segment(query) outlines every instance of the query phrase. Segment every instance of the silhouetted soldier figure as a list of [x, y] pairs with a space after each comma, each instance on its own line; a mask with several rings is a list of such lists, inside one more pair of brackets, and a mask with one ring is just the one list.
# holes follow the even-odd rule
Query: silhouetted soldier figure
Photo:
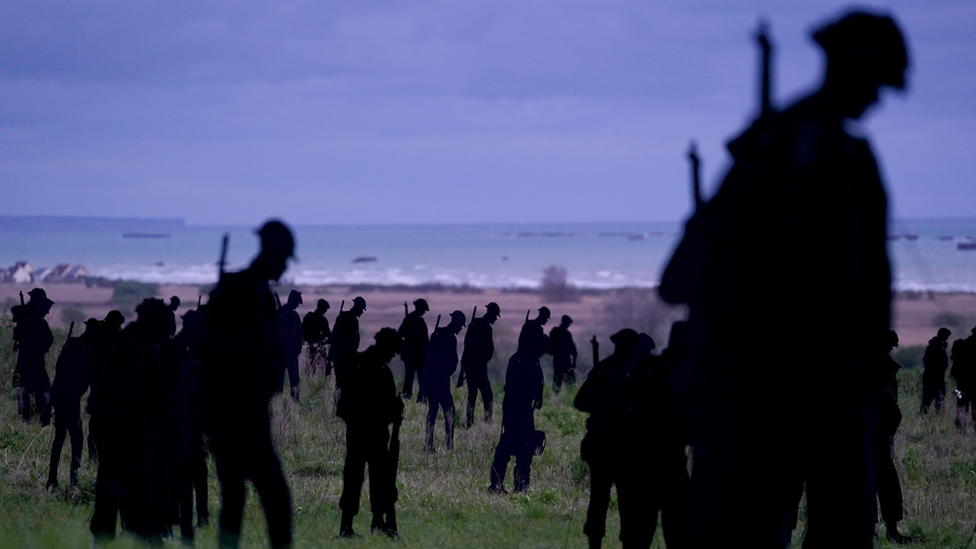
[[427, 426], [426, 430], [425, 451], [429, 453], [435, 453], [434, 438], [435, 425], [439, 409], [443, 410], [445, 422], [445, 440], [447, 450], [452, 450], [455, 418], [455, 406], [451, 389], [451, 377], [458, 367], [457, 340], [456, 336], [466, 324], [465, 314], [456, 309], [451, 315], [451, 321], [447, 326], [435, 328], [427, 348], [421, 391], [428, 403]]
[[549, 339], [544, 333], [527, 334], [520, 342], [516, 353], [510, 358], [506, 374], [502, 408], [502, 430], [499, 442], [495, 450], [490, 477], [489, 491], [496, 493], [506, 493], [504, 482], [508, 464], [513, 455], [516, 459], [513, 475], [513, 491], [518, 492], [527, 492], [530, 482], [531, 463], [536, 449], [534, 442], [535, 432], [534, 411], [542, 408], [544, 377], [539, 361], [551, 345]]
[[90, 390], [88, 400], [86, 404], [86, 412], [89, 413], [88, 440], [89, 461], [98, 461], [97, 445], [100, 429], [97, 418], [91, 415], [91, 404], [97, 393], [117, 341], [118, 335], [125, 320], [120, 311], [112, 309], [100, 323], [100, 329], [91, 342]]
[[899, 343], [897, 334], [892, 330], [884, 347], [880, 349], [873, 368], [873, 381], [876, 402], [875, 406], [874, 463], [878, 500], [882, 518], [885, 522], [887, 539], [895, 543], [903, 544], [911, 542], [912, 538], [902, 535], [897, 529], [897, 523], [903, 519], [903, 498], [893, 457], [894, 447], [894, 436], [903, 417], [898, 406], [898, 385], [896, 375], [901, 366], [891, 358], [890, 353]]
[[45, 367], [45, 356], [53, 343], [53, 335], [44, 317], [48, 314], [54, 302], [47, 298], [45, 290], [39, 288], [35, 288], [28, 292], [30, 299], [13, 331], [13, 338], [18, 351], [16, 371], [19, 378], [18, 405], [22, 420], [30, 422], [35, 406], [40, 416], [42, 426], [49, 425], [51, 416], [50, 399], [51, 389], [50, 380]]
[[[735, 162], [716, 195], [697, 209], [661, 280], [660, 293], [667, 302], [689, 304], [693, 375], [700, 405], [690, 419], [694, 459], [691, 524], [706, 525], [692, 529], [694, 547], [726, 547], [741, 542], [740, 533], [754, 547], [784, 547], [790, 540], [790, 492], [794, 475], [803, 475], [807, 488], [809, 516], [805, 548], [828, 546], [843, 540], [848, 547], [871, 547], [876, 517], [872, 448], [870, 365], [889, 330], [891, 274], [886, 251], [887, 199], [869, 143], [845, 132], [846, 119], [858, 119], [877, 100], [880, 87], [904, 88], [908, 57], [903, 37], [891, 17], [855, 11], [814, 31], [813, 36], [828, 58], [822, 88], [779, 113], [766, 105], [762, 117], [728, 145]], [[740, 353], [741, 346], [755, 337], [755, 329], [765, 330], [763, 353]], [[831, 345], [797, 352], [794, 343], [799, 332], [807, 341], [830, 341]], [[829, 408], [812, 404], [824, 394], [832, 395]]]
[[945, 375], [948, 365], [948, 356], [946, 350], [951, 331], [944, 327], [939, 329], [936, 336], [930, 339], [923, 356], [922, 399], [920, 413], [927, 413], [930, 405], [934, 404], [936, 412], [941, 412], [945, 397], [946, 390]]
[[[329, 322], [325, 315], [330, 307], [329, 303], [324, 299], [319, 299], [315, 310], [306, 314], [302, 321], [302, 332], [304, 341], [308, 344], [306, 371], [309, 376], [315, 376], [320, 366], [324, 367], [327, 360], [327, 353], [326, 346], [331, 333]], [[327, 369], [326, 376], [330, 373]]]
[[285, 365], [276, 372], [278, 392], [283, 392], [284, 386], [284, 375], [287, 370], [289, 380], [291, 397], [295, 402], [299, 402], [299, 382], [298, 360], [301, 353], [303, 339], [302, 322], [296, 310], [303, 302], [301, 293], [295, 290], [291, 290], [286, 303], [276, 310], [279, 331], [286, 359]]
[[360, 295], [353, 299], [353, 306], [347, 311], [341, 311], [337, 316], [330, 343], [330, 354], [329, 358], [336, 370], [336, 388], [342, 388], [342, 361], [346, 354], [358, 351], [360, 343], [359, 318], [366, 309], [366, 302]]
[[62, 348], [56, 364], [55, 378], [51, 393], [51, 403], [54, 410], [55, 435], [52, 447], [47, 488], [58, 487], [58, 470], [62, 448], [66, 437], [70, 434], [71, 454], [69, 477], [69, 486], [71, 490], [77, 485], [84, 440], [81, 419], [81, 398], [88, 391], [92, 354], [91, 343], [97, 336], [100, 326], [98, 319], [90, 318], [85, 323], [85, 331], [80, 337], [68, 337]]
[[179, 486], [178, 513], [184, 541], [193, 541], [192, 513], [195, 493], [197, 524], [201, 528], [209, 524], [208, 491], [207, 483], [208, 479], [207, 453], [203, 440], [203, 397], [201, 384], [202, 366], [200, 361], [204, 332], [204, 313], [198, 309], [188, 311], [182, 317], [182, 328], [173, 341], [179, 367], [172, 372], [176, 382], [173, 416], [181, 422], [179, 426], [180, 431], [181, 459], [177, 464], [179, 476], [176, 480]]
[[423, 397], [420, 389], [423, 385], [422, 375], [426, 359], [426, 352], [429, 341], [429, 334], [427, 325], [423, 318], [424, 313], [430, 310], [426, 300], [421, 298], [414, 301], [414, 311], [406, 315], [397, 331], [404, 343], [404, 351], [401, 356], [404, 366], [404, 379], [402, 393], [404, 398], [410, 399], [412, 395], [414, 377], [416, 374], [418, 390], [417, 401], [421, 401]]
[[343, 471], [343, 489], [340, 501], [342, 515], [339, 536], [354, 537], [353, 520], [359, 509], [361, 491], [365, 476], [365, 467], [369, 465], [371, 510], [373, 514], [371, 530], [384, 532], [391, 537], [397, 536], [394, 507], [396, 496], [396, 462], [391, 462], [389, 425], [402, 421], [403, 403], [397, 394], [393, 375], [387, 363], [403, 350], [402, 339], [392, 328], [383, 328], [375, 336], [376, 343], [360, 353], [351, 354], [347, 358], [344, 386], [337, 408], [337, 415], [345, 421], [347, 450]]
[[520, 332], [519, 339], [519, 344], [523, 339], [531, 337], [537, 334], [544, 334], [544, 326], [551, 317], [551, 313], [547, 306], [543, 306], [539, 308], [537, 317], [533, 319], [529, 319], [527, 318]]
[[572, 322], [572, 318], [567, 315], [563, 315], [559, 326], [554, 327], [550, 332], [551, 347], [549, 351], [553, 358], [554, 387], [556, 392], [560, 390], [564, 381], [568, 385], [575, 385], [576, 381], [575, 366], [577, 351], [572, 335], [568, 329]]
[[267, 281], [278, 280], [287, 268], [287, 259], [294, 255], [294, 241], [291, 231], [280, 221], [273, 220], [264, 224], [258, 232], [261, 240], [261, 251], [248, 268], [242, 272], [225, 274], [210, 295], [205, 331], [202, 385], [207, 398], [205, 405], [205, 427], [209, 434], [222, 496], [219, 542], [221, 547], [238, 547], [245, 500], [245, 480], [249, 478], [257, 490], [267, 519], [271, 547], [289, 547], [292, 539], [290, 493], [271, 440], [268, 405], [276, 387], [275, 371], [286, 360], [276, 321], [275, 302]]
[[493, 395], [488, 374], [488, 364], [494, 355], [493, 332], [492, 326], [500, 315], [500, 308], [494, 301], [486, 305], [486, 314], [479, 318], [473, 318], [467, 328], [464, 340], [464, 348], [461, 359], [461, 374], [458, 381], [459, 388], [463, 377], [467, 380], [468, 390], [466, 413], [466, 428], [470, 428], [474, 422], [474, 412], [479, 390], [483, 401], [485, 423], [491, 423], [493, 415]]
[[963, 429], [963, 419], [968, 411], [971, 415], [974, 427], [976, 429], [976, 406], [973, 401], [976, 396], [976, 326], [971, 331], [971, 335], [963, 339], [956, 340], [952, 347], [952, 367], [950, 374], [956, 381], [957, 412], [955, 422], [957, 428]]

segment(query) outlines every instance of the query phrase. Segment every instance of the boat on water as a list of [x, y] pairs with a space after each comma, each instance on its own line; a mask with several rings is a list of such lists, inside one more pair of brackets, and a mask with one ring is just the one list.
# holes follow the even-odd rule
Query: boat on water
[[158, 239], [163, 238], [170, 238], [171, 235], [168, 233], [145, 233], [127, 232], [122, 235], [123, 238], [154, 238]]
[[972, 251], [976, 250], [976, 241], [966, 241], [962, 242], [957, 242], [957, 250], [962, 251]]

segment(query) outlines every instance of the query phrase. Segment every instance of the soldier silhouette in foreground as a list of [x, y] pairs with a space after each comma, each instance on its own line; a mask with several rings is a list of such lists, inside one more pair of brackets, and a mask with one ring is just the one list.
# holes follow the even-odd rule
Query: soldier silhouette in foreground
[[271, 439], [268, 405], [276, 387], [275, 372], [286, 360], [276, 321], [275, 302], [267, 281], [278, 280], [287, 268], [287, 260], [294, 255], [294, 240], [291, 232], [282, 222], [273, 220], [264, 224], [258, 232], [261, 242], [261, 251], [248, 268], [241, 272], [224, 274], [210, 295], [205, 329], [202, 386], [207, 398], [205, 402], [205, 428], [208, 433], [221, 487], [222, 507], [220, 517], [219, 545], [223, 548], [238, 547], [245, 502], [245, 480], [250, 479], [257, 490], [266, 516], [271, 547], [289, 547], [292, 540], [292, 515], [290, 493]]
[[77, 483], [84, 441], [84, 436], [81, 420], [81, 399], [88, 390], [92, 357], [92, 343], [98, 336], [100, 325], [98, 319], [90, 318], [85, 322], [85, 332], [80, 336], [72, 338], [69, 329], [69, 336], [62, 348], [56, 364], [55, 378], [51, 393], [51, 403], [54, 410], [55, 436], [52, 446], [47, 487], [58, 487], [58, 470], [61, 453], [66, 436], [70, 434], [71, 454], [69, 477], [69, 485], [72, 490]]
[[284, 375], [287, 370], [290, 387], [290, 395], [295, 402], [299, 401], [300, 383], [298, 361], [302, 348], [303, 337], [302, 328], [302, 322], [296, 310], [303, 302], [301, 293], [295, 290], [291, 290], [286, 303], [277, 309], [277, 321], [286, 359], [285, 365], [276, 372], [277, 378], [276, 380], [279, 394], [284, 390]]
[[[815, 30], [812, 37], [827, 55], [822, 87], [779, 113], [764, 101], [761, 117], [727, 146], [735, 161], [714, 198], [699, 205], [664, 273], [659, 291], [665, 302], [689, 304], [690, 360], [699, 404], [688, 419], [695, 460], [691, 483], [692, 524], [704, 525], [691, 530], [693, 547], [732, 547], [746, 536], [751, 547], [784, 548], [790, 541], [791, 496], [798, 475], [807, 484], [808, 518], [804, 548], [832, 546], [842, 539], [847, 547], [870, 548], [877, 519], [872, 450], [874, 431], [870, 377], [872, 358], [885, 341], [890, 323], [890, 268], [886, 251], [887, 199], [869, 143], [845, 132], [845, 121], [859, 118], [877, 101], [880, 87], [904, 88], [908, 57], [903, 37], [891, 17], [854, 11]], [[761, 354], [739, 352], [743, 343], [752, 340], [761, 326], [765, 348]], [[831, 344], [795, 352], [795, 334]], [[831, 406], [816, 405], [828, 393]]]
[[971, 331], [970, 336], [954, 341], [952, 348], [952, 368], [949, 375], [956, 380], [957, 412], [955, 422], [957, 428], [963, 429], [963, 421], [968, 411], [971, 416], [974, 428], [976, 428], [976, 407], [973, 400], [976, 395], [976, 326]]
[[542, 407], [544, 377], [539, 361], [549, 348], [550, 340], [544, 333], [527, 334], [520, 342], [516, 353], [510, 358], [506, 372], [502, 411], [502, 430], [499, 442], [495, 450], [490, 477], [489, 491], [496, 493], [507, 493], [503, 486], [508, 464], [512, 456], [517, 458], [513, 473], [513, 491], [518, 492], [527, 492], [530, 482], [531, 463], [537, 447], [534, 412]]
[[45, 290], [35, 287], [28, 294], [31, 300], [25, 305], [20, 305], [18, 311], [11, 310], [16, 321], [12, 336], [18, 353], [15, 374], [19, 384], [17, 390], [19, 411], [23, 420], [29, 423], [35, 410], [39, 413], [42, 426], [49, 425], [51, 416], [50, 399], [51, 389], [50, 380], [45, 367], [45, 356], [53, 343], [53, 335], [45, 318], [55, 302], [47, 298]]
[[601, 548], [612, 485], [617, 487], [621, 526], [620, 538], [624, 547], [648, 548], [653, 540], [658, 512], [662, 511], [666, 542], [669, 548], [685, 546], [683, 534], [683, 501], [687, 484], [683, 446], [674, 439], [668, 415], [668, 367], [662, 358], [647, 354], [645, 347], [653, 347], [653, 339], [646, 343], [634, 330], [624, 329], [610, 337], [615, 346], [614, 353], [600, 363], [589, 373], [574, 402], [577, 409], [589, 413], [586, 434], [581, 445], [581, 458], [589, 464], [591, 480], [590, 502], [584, 531], [592, 548]]
[[201, 347], [204, 335], [204, 313], [199, 309], [187, 311], [182, 317], [182, 329], [173, 340], [178, 365], [176, 387], [179, 398], [173, 405], [173, 414], [182, 420], [182, 424], [185, 458], [177, 481], [180, 485], [179, 498], [179, 514], [182, 532], [192, 532], [192, 512], [195, 494], [197, 526], [202, 527], [209, 525], [207, 452], [204, 445], [202, 416], [203, 412], [203, 396], [201, 382]]
[[922, 398], [920, 409], [921, 413], [925, 414], [933, 403], [936, 412], [941, 412], [945, 397], [946, 389], [945, 376], [949, 361], [946, 349], [948, 345], [948, 339], [951, 335], [951, 331], [944, 327], [939, 329], [936, 336], [929, 340], [923, 357]]
[[420, 390], [423, 384], [422, 376], [426, 358], [426, 352], [429, 341], [428, 328], [423, 318], [424, 313], [430, 310], [426, 300], [421, 298], [414, 301], [414, 311], [406, 315], [397, 331], [404, 343], [404, 351], [401, 356], [404, 366], [404, 379], [402, 391], [404, 398], [410, 399], [412, 395], [414, 377], [416, 374], [418, 390], [417, 401], [421, 401], [423, 397]]
[[576, 385], [576, 375], [575, 370], [576, 366], [577, 350], [572, 335], [569, 331], [569, 327], [573, 322], [571, 316], [563, 315], [559, 326], [554, 327], [550, 332], [551, 348], [549, 352], [553, 358], [554, 390], [559, 393], [564, 381], [568, 385]]
[[369, 466], [371, 510], [373, 514], [371, 530], [383, 532], [395, 539], [397, 532], [394, 505], [397, 496], [396, 475], [399, 442], [395, 433], [392, 441], [389, 427], [392, 423], [396, 434], [402, 421], [403, 403], [396, 392], [395, 381], [387, 363], [404, 349], [399, 335], [392, 328], [383, 328], [375, 336], [376, 343], [362, 352], [349, 355], [343, 390], [337, 408], [337, 416], [345, 420], [347, 451], [343, 471], [343, 487], [340, 503], [342, 514], [339, 537], [351, 537], [356, 535], [353, 529], [353, 520], [359, 509], [361, 491], [365, 476], [365, 467]]
[[891, 351], [899, 345], [897, 334], [891, 329], [888, 341], [880, 348], [873, 368], [872, 377], [876, 400], [875, 409], [875, 422], [878, 426], [874, 434], [874, 465], [878, 499], [881, 515], [886, 527], [886, 536], [889, 541], [901, 544], [912, 542], [911, 538], [900, 533], [897, 529], [897, 523], [903, 519], [903, 498], [896, 468], [894, 462], [894, 436], [903, 417], [898, 406], [898, 384], [896, 376], [901, 367], [890, 355]]
[[455, 421], [455, 406], [451, 389], [451, 377], [458, 367], [457, 340], [456, 336], [466, 324], [465, 314], [458, 310], [451, 312], [451, 320], [447, 326], [435, 328], [427, 348], [421, 391], [428, 403], [427, 424], [426, 428], [425, 451], [429, 453], [435, 453], [434, 434], [436, 421], [439, 409], [443, 410], [445, 422], [445, 441], [447, 450], [452, 450]]
[[462, 386], [463, 380], [467, 379], [468, 389], [466, 412], [466, 428], [473, 427], [475, 407], [479, 390], [482, 396], [484, 411], [484, 419], [486, 423], [492, 422], [493, 412], [493, 395], [487, 367], [494, 354], [493, 333], [492, 326], [500, 315], [500, 309], [497, 303], [492, 302], [486, 305], [486, 314], [479, 318], [473, 317], [467, 328], [464, 340], [464, 348], [461, 359], [461, 373], [458, 379], [458, 388]]
[[[329, 303], [324, 299], [319, 299], [315, 310], [307, 313], [302, 320], [301, 326], [303, 339], [308, 345], [306, 368], [307, 375], [313, 377], [318, 373], [320, 367], [324, 369], [327, 361], [327, 342], [331, 334], [329, 322], [325, 315], [330, 307]], [[331, 370], [325, 370], [325, 375], [330, 374]]]
[[340, 311], [336, 318], [330, 344], [330, 354], [329, 358], [336, 370], [336, 387], [342, 389], [342, 367], [344, 358], [346, 354], [358, 351], [360, 343], [359, 318], [366, 309], [366, 302], [360, 295], [354, 298], [352, 308], [347, 311]]
[[91, 404], [97, 395], [111, 356], [117, 343], [118, 337], [125, 320], [120, 311], [112, 310], [106, 316], [104, 320], [100, 321], [100, 328], [91, 341], [90, 391], [88, 400], [86, 404], [86, 412], [90, 415], [88, 429], [88, 440], [89, 462], [98, 461], [97, 442], [101, 428], [96, 417], [91, 415]]
[[544, 326], [551, 317], [551, 313], [547, 306], [543, 306], [539, 308], [537, 317], [533, 319], [529, 319], [527, 313], [525, 321], [521, 329], [518, 341], [521, 343], [523, 339], [530, 338], [537, 334], [544, 334]]

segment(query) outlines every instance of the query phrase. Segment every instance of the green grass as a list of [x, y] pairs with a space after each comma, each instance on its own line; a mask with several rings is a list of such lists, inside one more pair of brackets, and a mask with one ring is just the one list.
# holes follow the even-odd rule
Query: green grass
[[[408, 402], [402, 434], [398, 511], [401, 537], [395, 544], [380, 535], [369, 535], [368, 488], [364, 489], [360, 513], [354, 526], [364, 537], [347, 541], [337, 539], [344, 447], [344, 424], [334, 416], [331, 381], [313, 380], [303, 384], [303, 403], [298, 407], [282, 397], [272, 402], [274, 435], [293, 497], [295, 547], [325, 547], [584, 547], [582, 529], [588, 498], [588, 474], [577, 454], [586, 416], [572, 409], [573, 389], [555, 396], [547, 386], [544, 408], [536, 414], [538, 428], [548, 432], [547, 451], [533, 463], [531, 488], [527, 495], [498, 496], [487, 493], [489, 468], [500, 429], [501, 387], [496, 387], [496, 424], [477, 423], [471, 430], [457, 429], [455, 451], [443, 451], [443, 422], [438, 423], [438, 454], [430, 456], [422, 452], [426, 407]], [[896, 460], [905, 493], [906, 517], [902, 529], [925, 537], [915, 548], [963, 547], [976, 521], [976, 437], [959, 434], [953, 426], [954, 402], [949, 402], [941, 415], [919, 416], [920, 370], [906, 370], [900, 373], [903, 423], [896, 440]], [[9, 322], [0, 322], [0, 370], [5, 376], [0, 403], [0, 547], [61, 548], [92, 547], [88, 526], [92, 511], [94, 472], [86, 461], [82, 468], [80, 489], [70, 494], [43, 490], [53, 428], [19, 422], [9, 383], [10, 359]], [[267, 546], [264, 519], [254, 491], [250, 491], [242, 546], [254, 548]], [[609, 517], [606, 547], [618, 547], [619, 519], [614, 506]], [[197, 547], [216, 547], [215, 528], [197, 531]], [[219, 509], [217, 482], [210, 474], [210, 508], [214, 523]], [[460, 426], [464, 404], [462, 390], [454, 391]], [[138, 547], [133, 539], [122, 536], [111, 547]], [[62, 455], [62, 484], [67, 479], [67, 447]], [[653, 547], [665, 547], [659, 531]], [[881, 536], [875, 547], [890, 546]], [[506, 485], [511, 487], [511, 466]], [[798, 543], [802, 524], [795, 535]], [[53, 352], [48, 365], [53, 368]]]

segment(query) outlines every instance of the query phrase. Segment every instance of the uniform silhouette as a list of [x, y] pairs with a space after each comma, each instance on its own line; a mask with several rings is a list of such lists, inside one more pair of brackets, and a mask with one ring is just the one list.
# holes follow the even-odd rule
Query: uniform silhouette
[[936, 336], [929, 340], [923, 356], [922, 397], [920, 411], [925, 414], [933, 403], [936, 411], [940, 412], [944, 402], [946, 390], [945, 377], [949, 359], [946, 350], [951, 332], [945, 328], [940, 328]]
[[[315, 376], [320, 368], [325, 368], [327, 361], [327, 343], [331, 333], [329, 322], [325, 315], [330, 307], [329, 303], [324, 299], [319, 299], [315, 310], [307, 313], [302, 320], [301, 326], [303, 339], [308, 345], [306, 371], [308, 376]], [[326, 375], [331, 374], [331, 369], [326, 369]]]
[[589, 465], [591, 478], [590, 502], [584, 531], [592, 548], [600, 548], [605, 532], [605, 521], [610, 499], [610, 486], [617, 486], [621, 526], [620, 538], [625, 547], [649, 547], [653, 539], [659, 511], [663, 511], [667, 547], [684, 547], [681, 527], [684, 492], [686, 485], [683, 446], [675, 443], [668, 416], [668, 367], [662, 358], [647, 354], [645, 348], [655, 346], [648, 336], [646, 345], [635, 331], [626, 329], [613, 335], [614, 353], [595, 367], [588, 375], [575, 400], [576, 409], [589, 413], [586, 434], [581, 445], [581, 458]]
[[560, 390], [564, 381], [568, 385], [575, 385], [576, 381], [575, 366], [577, 351], [572, 335], [568, 329], [572, 322], [572, 318], [567, 315], [563, 315], [559, 326], [554, 327], [550, 332], [551, 347], [549, 351], [553, 358], [554, 387], [556, 392]]
[[496, 303], [492, 302], [486, 305], [486, 314], [479, 318], [472, 318], [467, 328], [464, 340], [464, 348], [460, 362], [462, 374], [459, 378], [459, 387], [462, 377], [467, 380], [468, 390], [466, 413], [466, 427], [470, 428], [474, 422], [475, 405], [480, 390], [484, 409], [484, 418], [486, 423], [492, 422], [493, 413], [493, 395], [488, 374], [488, 364], [494, 355], [493, 332], [492, 326], [500, 315], [500, 308]]
[[517, 492], [527, 492], [530, 482], [531, 463], [536, 449], [534, 442], [536, 436], [534, 411], [542, 407], [544, 377], [539, 361], [549, 348], [550, 340], [544, 333], [534, 333], [520, 340], [516, 353], [510, 358], [506, 372], [502, 411], [502, 430], [499, 442], [495, 450], [491, 472], [489, 491], [496, 493], [505, 493], [504, 482], [508, 464], [513, 455], [516, 459], [513, 475], [513, 489]]
[[292, 539], [290, 493], [271, 440], [268, 405], [276, 387], [275, 372], [286, 360], [276, 320], [275, 302], [267, 281], [280, 279], [294, 253], [294, 240], [291, 232], [281, 221], [269, 221], [258, 231], [261, 241], [261, 251], [248, 268], [241, 272], [224, 274], [210, 295], [205, 329], [202, 385], [205, 395], [205, 427], [209, 434], [222, 497], [219, 541], [220, 547], [238, 547], [245, 501], [245, 480], [249, 478], [257, 490], [267, 519], [271, 547], [289, 547]]
[[181, 522], [181, 531], [185, 535], [192, 532], [192, 513], [194, 500], [196, 504], [197, 526], [209, 525], [207, 452], [203, 439], [203, 394], [201, 384], [201, 347], [204, 335], [204, 313], [198, 309], [188, 311], [182, 317], [182, 329], [174, 339], [174, 350], [179, 368], [173, 371], [175, 388], [179, 398], [173, 403], [173, 415], [181, 420], [179, 427], [181, 437], [179, 441], [183, 446], [181, 450], [185, 455], [176, 481], [179, 486], [178, 515]]
[[297, 307], [303, 303], [301, 293], [295, 290], [291, 290], [286, 303], [277, 309], [277, 316], [278, 326], [286, 360], [285, 365], [276, 372], [278, 392], [283, 392], [284, 386], [284, 375], [287, 370], [290, 387], [290, 395], [295, 402], [299, 402], [300, 383], [298, 361], [302, 348], [303, 336], [301, 319], [296, 311]]
[[976, 395], [976, 328], [973, 328], [970, 335], [964, 339], [955, 340], [952, 347], [952, 368], [949, 375], [956, 380], [957, 412], [955, 423], [958, 428], [963, 428], [963, 419], [968, 411], [971, 416], [975, 428], [976, 426], [976, 407], [973, 400]]
[[90, 392], [85, 411], [89, 413], [88, 441], [89, 461], [98, 461], [97, 442], [101, 428], [98, 423], [98, 418], [91, 415], [91, 402], [95, 399], [108, 364], [117, 342], [118, 335], [125, 320], [120, 311], [112, 309], [100, 323], [100, 328], [91, 341]]
[[874, 463], [878, 500], [882, 518], [885, 523], [887, 540], [897, 543], [906, 543], [912, 540], [908, 537], [897, 531], [897, 523], [903, 519], [903, 501], [901, 489], [893, 457], [894, 447], [894, 436], [903, 417], [898, 406], [898, 385], [896, 377], [900, 365], [891, 358], [890, 353], [899, 343], [897, 334], [893, 331], [889, 331], [889, 338], [884, 347], [880, 349], [874, 365], [872, 378], [875, 395], [875, 423], [878, 427], [874, 434]]
[[551, 317], [551, 313], [548, 307], [542, 306], [538, 311], [537, 317], [533, 319], [528, 319], [528, 315], [521, 329], [518, 341], [520, 344], [525, 339], [533, 337], [538, 334], [544, 334], [544, 326]]
[[342, 388], [342, 362], [346, 354], [358, 351], [360, 343], [359, 318], [366, 309], [366, 301], [358, 295], [353, 301], [353, 307], [347, 311], [342, 311], [337, 315], [330, 343], [330, 359], [336, 370], [336, 388]]
[[[847, 547], [871, 547], [876, 517], [872, 448], [870, 365], [889, 330], [891, 274], [886, 250], [887, 200], [875, 160], [868, 143], [845, 132], [846, 119], [858, 119], [877, 100], [880, 87], [904, 88], [908, 57], [903, 37], [891, 17], [854, 11], [813, 31], [813, 40], [826, 52], [826, 70], [821, 88], [781, 112], [767, 106], [750, 128], [727, 145], [735, 161], [715, 196], [698, 207], [664, 273], [659, 290], [665, 302], [688, 304], [692, 375], [699, 404], [688, 419], [695, 464], [691, 481], [691, 524], [702, 525], [691, 530], [693, 546], [718, 547], [735, 545], [741, 533], [752, 547], [785, 547], [790, 540], [791, 496], [797, 475], [806, 483], [809, 507], [805, 548], [831, 546], [842, 539]], [[741, 353], [742, 346], [753, 338], [762, 329], [764, 345], [761, 353]], [[799, 353], [794, 347], [797, 333], [809, 341], [831, 342]], [[813, 406], [823, 394], [831, 394], [831, 407]]]
[[21, 310], [14, 314], [18, 321], [13, 331], [13, 337], [18, 353], [15, 372], [19, 380], [18, 397], [18, 407], [23, 420], [29, 422], [35, 410], [40, 414], [41, 425], [45, 426], [49, 424], [51, 415], [50, 400], [51, 386], [49, 377], [45, 367], [45, 356], [53, 343], [53, 335], [44, 317], [48, 314], [54, 302], [47, 298], [45, 290], [35, 287], [28, 293], [30, 300]]
[[404, 348], [400, 337], [392, 328], [383, 328], [375, 336], [376, 343], [362, 352], [347, 356], [344, 386], [337, 408], [337, 415], [345, 421], [347, 451], [343, 471], [343, 487], [340, 503], [342, 514], [339, 537], [354, 536], [353, 519], [358, 513], [365, 469], [368, 464], [370, 480], [370, 502], [373, 515], [371, 529], [382, 531], [392, 537], [397, 535], [394, 507], [396, 496], [396, 461], [391, 461], [389, 425], [398, 426], [402, 419], [403, 403], [397, 394], [393, 375], [387, 363]]
[[96, 339], [100, 326], [98, 319], [90, 318], [85, 324], [85, 331], [80, 337], [69, 337], [63, 345], [56, 364], [55, 378], [51, 393], [51, 403], [54, 410], [55, 436], [52, 447], [47, 487], [58, 487], [58, 470], [62, 448], [66, 437], [70, 434], [71, 454], [69, 480], [71, 489], [77, 484], [84, 441], [84, 437], [81, 420], [81, 399], [89, 388], [92, 356], [92, 341]]
[[451, 320], [448, 325], [434, 330], [427, 348], [421, 391], [427, 400], [428, 407], [425, 450], [430, 453], [435, 452], [434, 439], [435, 425], [439, 409], [443, 411], [445, 422], [445, 441], [447, 450], [453, 450], [453, 437], [455, 418], [455, 406], [451, 389], [451, 377], [458, 367], [457, 335], [466, 324], [465, 315], [456, 309], [451, 315]]
[[424, 313], [430, 310], [425, 299], [416, 299], [414, 303], [414, 311], [406, 315], [397, 331], [404, 343], [404, 351], [401, 357], [404, 364], [404, 380], [402, 392], [404, 398], [410, 399], [412, 395], [414, 375], [417, 377], [418, 395], [418, 403], [423, 399], [419, 388], [423, 385], [422, 376], [426, 358], [426, 352], [429, 341], [429, 334], [427, 325], [423, 318]]

